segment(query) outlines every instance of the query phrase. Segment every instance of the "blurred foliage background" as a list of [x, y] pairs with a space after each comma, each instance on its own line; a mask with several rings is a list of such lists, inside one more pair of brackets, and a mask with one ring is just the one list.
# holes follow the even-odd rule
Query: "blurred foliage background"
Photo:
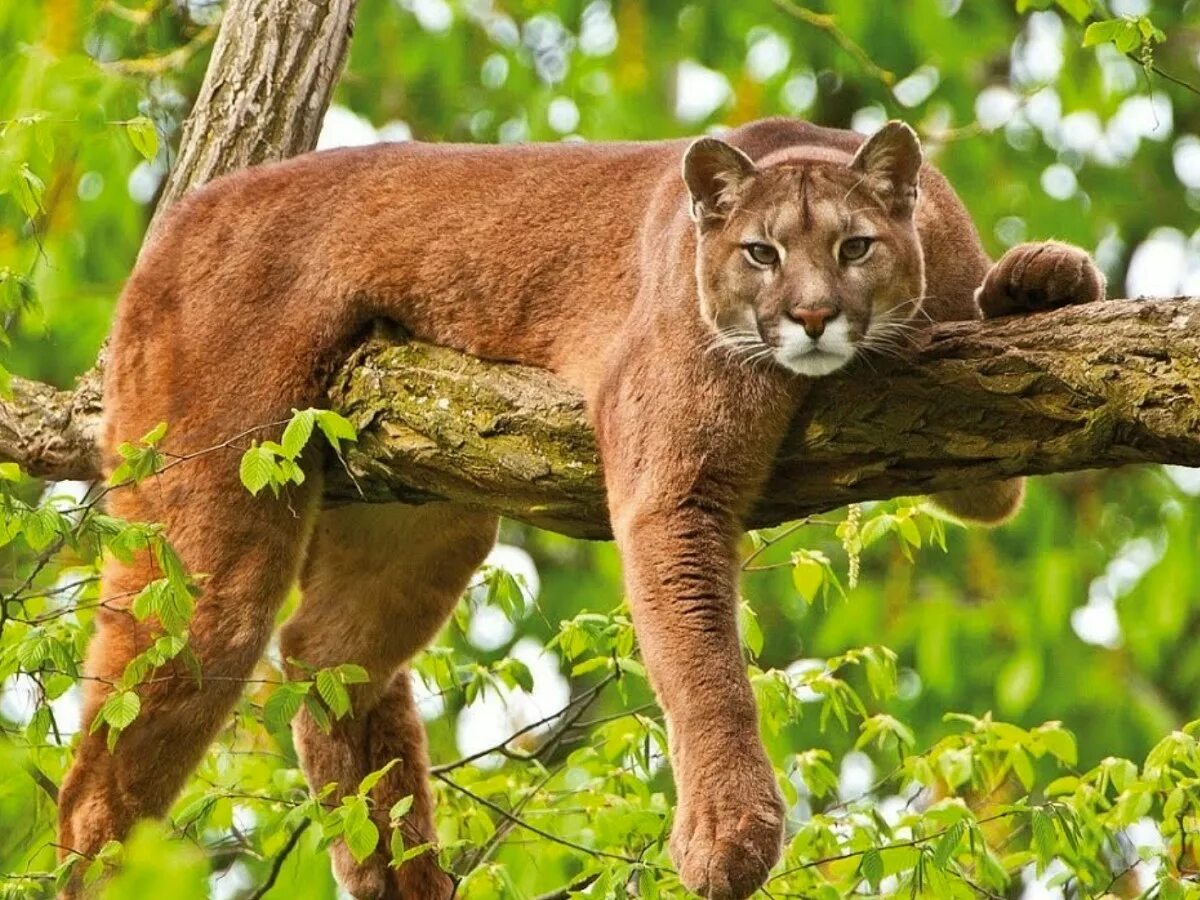
[[[849, 871], [814, 870], [772, 896], [825, 896], [917, 888], [931, 896], [1183, 896], [1197, 867], [1187, 835], [1169, 832], [1158, 796], [1090, 826], [1112, 833], [1075, 863], [1061, 822], [1053, 848], [1013, 829], [992, 842], [1004, 879], [958, 844], [936, 862], [961, 878], [917, 884], [915, 863], [883, 860], [880, 878], [861, 850], [938, 824], [901, 818], [951, 795], [1043, 799], [1052, 756], [1077, 776], [1120, 756], [1141, 762], [1162, 739], [1200, 715], [1200, 476], [1188, 470], [1146, 469], [1066, 475], [1037, 482], [1021, 518], [994, 532], [947, 527], [944, 550], [934, 546], [942, 526], [911, 505], [897, 502], [852, 512], [882, 535], [857, 558], [845, 514], [777, 533], [768, 546], [747, 544], [747, 643], [760, 677], [770, 750], [792, 792], [796, 859], [855, 850]], [[868, 131], [894, 116], [911, 122], [963, 198], [993, 254], [1021, 240], [1055, 237], [1088, 247], [1108, 273], [1113, 296], [1200, 294], [1200, 94], [1200, 45], [1199, 0], [1114, 0], [1110, 3], [967, 0], [685, 2], [653, 0], [361, 0], [349, 63], [321, 138], [322, 147], [379, 140], [484, 141], [651, 139], [698, 133], [773, 114]], [[205, 66], [221, 7], [211, 0], [29, 0], [0, 4], [0, 305], [8, 338], [3, 367], [63, 387], [93, 363]], [[666, 864], [658, 839], [668, 818], [670, 787], [656, 748], [661, 734], [623, 624], [618, 562], [613, 549], [506, 524], [493, 565], [419, 669], [434, 763], [451, 764], [584, 696], [591, 703], [581, 726], [528, 732], [512, 746], [535, 751], [548, 736], [556, 743], [529, 764], [495, 755], [447, 771], [471, 790], [574, 842]], [[78, 661], [95, 584], [45, 596], [95, 563], [79, 552], [35, 569], [39, 541], [12, 525], [0, 554], [0, 586], [15, 609], [0, 642], [0, 893], [44, 897], [54, 865], [52, 785], [60, 780], [79, 721], [72, 678], [47, 683]], [[139, 831], [106, 897], [170, 896], [258, 897], [295, 826], [304, 794], [286, 728], [263, 725], [264, 690], [254, 689], [178, 806], [172, 825]], [[538, 837], [442, 782], [442, 835], [468, 897], [535, 897], [573, 883], [595, 896], [678, 896], [667, 873], [602, 859]], [[1008, 720], [1026, 729], [1056, 719], [1074, 734], [1078, 752], [1043, 755], [1028, 785], [1010, 743], [1001, 749], [1005, 764], [958, 780], [942, 765], [928, 783], [912, 765], [897, 774], [898, 751], [961, 750], [962, 722], [945, 720], [948, 710]], [[892, 715], [905, 737], [860, 749], [861, 715], [843, 727], [817, 681], [836, 655], [864, 645], [886, 645], [897, 656], [894, 691], [845, 675], [866, 716]], [[265, 897], [335, 897], [321, 842], [336, 827], [322, 822], [296, 838]], [[1160, 29], [1166, 39], [1084, 46], [1085, 25], [1076, 16]], [[9, 494], [33, 508], [80, 489], [10, 479]], [[58, 654], [30, 652], [31, 635], [59, 642]], [[839, 809], [864, 816], [833, 824]], [[486, 860], [468, 857], [494, 840]], [[44, 594], [16, 602], [33, 585]]]

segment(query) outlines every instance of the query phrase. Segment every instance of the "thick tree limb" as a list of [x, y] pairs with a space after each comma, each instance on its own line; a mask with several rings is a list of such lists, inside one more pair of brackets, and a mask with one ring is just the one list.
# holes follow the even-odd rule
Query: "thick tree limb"
[[18, 377], [12, 377], [11, 398], [0, 398], [0, 460], [18, 462], [28, 474], [58, 480], [88, 480], [96, 478], [101, 466], [96, 440], [101, 412], [100, 369], [98, 365], [79, 380], [74, 391], [60, 390], [52, 386]]
[[[774, 476], [751, 520], [755, 526], [770, 525], [852, 502], [968, 486], [982, 480], [1147, 462], [1200, 465], [1200, 299], [1121, 300], [984, 323], [948, 323], [930, 329], [910, 362], [879, 360], [817, 383], [783, 448]], [[598, 457], [580, 398], [545, 371], [477, 360], [443, 348], [375, 339], [358, 349], [336, 380], [329, 400], [360, 428], [360, 442], [346, 457], [350, 473], [331, 471], [330, 502], [453, 500], [494, 510], [500, 514], [573, 535], [604, 538], [608, 532]], [[0, 402], [0, 457], [17, 460], [33, 473], [56, 478], [91, 478], [98, 474], [93, 443], [101, 401], [90, 380], [75, 394], [17, 381], [14, 400]]]
[[[819, 382], [792, 430], [752, 523], [765, 526], [852, 502], [968, 486], [981, 480], [1147, 462], [1200, 465], [1200, 300], [1115, 301], [987, 323], [952, 323], [931, 328], [913, 362], [888, 361]], [[480, 362], [443, 349], [373, 342], [359, 351], [332, 392], [332, 401], [360, 427], [363, 438], [348, 463], [367, 499], [415, 502], [446, 498], [492, 509], [504, 515], [573, 535], [604, 538], [608, 531], [596, 449], [578, 397], [543, 372]], [[335, 475], [332, 493], [343, 500], [358, 499], [357, 488]]]

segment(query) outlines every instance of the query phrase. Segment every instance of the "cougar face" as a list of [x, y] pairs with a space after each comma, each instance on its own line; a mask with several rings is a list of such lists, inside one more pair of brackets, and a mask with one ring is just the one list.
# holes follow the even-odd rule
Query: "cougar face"
[[861, 351], [892, 347], [909, 328], [908, 322], [919, 310], [924, 290], [923, 256], [913, 218], [921, 153], [915, 134], [902, 123], [891, 123], [869, 140], [852, 160], [782, 158], [757, 165], [737, 149], [709, 137], [695, 142], [685, 156], [684, 171], [697, 227], [696, 273], [701, 315], [714, 331], [714, 345], [749, 363], [769, 362], [809, 378], [826, 375], [843, 367]]

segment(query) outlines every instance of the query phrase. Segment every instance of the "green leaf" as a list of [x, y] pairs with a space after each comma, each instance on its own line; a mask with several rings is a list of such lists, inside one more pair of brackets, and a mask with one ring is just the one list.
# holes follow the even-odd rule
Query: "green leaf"
[[304, 698], [304, 705], [306, 710], [323, 733], [329, 734], [332, 724], [327, 710], [319, 698], [311, 693], [307, 693]]
[[168, 424], [164, 421], [160, 421], [152, 430], [147, 433], [140, 439], [140, 443], [149, 446], [153, 446], [158, 444], [168, 431]]
[[361, 863], [376, 850], [378, 842], [378, 829], [371, 820], [365, 798], [352, 796], [343, 800], [346, 810], [343, 826], [343, 837], [347, 847], [357, 862]]
[[323, 669], [318, 672], [315, 680], [318, 693], [335, 717], [340, 719], [350, 712], [350, 699], [345, 687], [333, 670]]
[[413, 796], [407, 795], [395, 803], [391, 808], [389, 812], [389, 817], [391, 821], [395, 822], [405, 816], [409, 811], [413, 804]]
[[407, 849], [403, 836], [402, 829], [397, 827], [392, 829], [389, 842], [389, 850], [391, 858], [390, 866], [394, 868], [399, 866], [403, 860]]
[[1047, 751], [1067, 766], [1076, 766], [1078, 759], [1077, 748], [1075, 738], [1071, 733], [1060, 727], [1050, 727], [1044, 726], [1037, 730], [1038, 738]]
[[21, 209], [27, 217], [33, 218], [43, 209], [42, 200], [45, 190], [45, 183], [26, 164], [22, 164], [18, 169], [14, 187], [16, 199]]
[[1141, 32], [1136, 21], [1127, 19], [1110, 19], [1090, 24], [1085, 31], [1083, 42], [1083, 47], [1091, 47], [1107, 43], [1112, 43], [1123, 53], [1128, 53], [1138, 48], [1142, 42]]
[[1039, 873], [1054, 856], [1057, 850], [1057, 838], [1051, 817], [1039, 809], [1034, 809], [1032, 813], [1031, 824], [1034, 846], [1037, 851], [1040, 864]]
[[752, 657], [757, 657], [761, 655], [764, 644], [764, 637], [756, 615], [754, 611], [747, 601], [742, 601], [739, 606], [739, 630], [744, 645]]
[[155, 125], [150, 119], [144, 116], [139, 116], [128, 121], [125, 126], [127, 135], [134, 148], [148, 161], [153, 161], [158, 153], [159, 139]]
[[[425, 842], [406, 848], [398, 857], [394, 853], [394, 846], [393, 849], [393, 865], [397, 866], [426, 853], [435, 847], [435, 844], [431, 842]], [[400, 833], [398, 828], [392, 834], [396, 834]]]
[[920, 548], [922, 544], [922, 539], [918, 525], [912, 518], [907, 516], [897, 518], [897, 525], [898, 531], [901, 537], [906, 543], [915, 548]]
[[873, 890], [877, 890], [884, 873], [883, 861], [880, 852], [875, 849], [870, 849], [861, 857], [860, 870], [862, 877], [866, 879]]
[[24, 539], [31, 549], [38, 551], [45, 549], [59, 535], [62, 524], [62, 518], [58, 512], [51, 507], [43, 506], [31, 511], [24, 521], [23, 534]]
[[131, 607], [134, 616], [141, 620], [158, 614], [163, 607], [165, 595], [170, 589], [168, 579], [160, 578], [146, 584], [140, 592], [134, 597]]
[[593, 671], [606, 668], [610, 665], [610, 657], [592, 657], [577, 664], [573, 667], [570, 673], [572, 677], [577, 677]]
[[520, 688], [528, 693], [533, 691], [534, 685], [532, 673], [526, 665], [519, 660], [513, 658], [506, 661], [506, 671]]
[[938, 841], [935, 846], [932, 859], [935, 866], [939, 869], [945, 869], [954, 856], [961, 841], [966, 831], [966, 827], [962, 821], [956, 823], [947, 830]]
[[1074, 776], [1063, 776], [1052, 781], [1045, 787], [1044, 792], [1048, 797], [1059, 796], [1072, 793], [1079, 787], [1080, 779]]
[[44, 742], [49, 731], [51, 723], [51, 712], [49, 706], [39, 704], [25, 729], [25, 737], [29, 744], [35, 746]]
[[793, 583], [798, 593], [807, 603], [812, 604], [817, 598], [825, 579], [825, 569], [821, 563], [806, 553], [798, 553], [795, 557], [792, 571]]
[[161, 434], [158, 427], [145, 436], [155, 440], [141, 447], [128, 443], [123, 443], [118, 446], [117, 451], [124, 461], [114, 470], [109, 479], [109, 485], [119, 485], [128, 482], [138, 483], [161, 469], [165, 461], [164, 455], [153, 446], [165, 431], [165, 425], [160, 422]]
[[1091, 13], [1091, 4], [1090, 0], [1057, 0], [1058, 6], [1074, 19], [1077, 23], [1081, 23], [1086, 20]]
[[313, 432], [316, 419], [317, 411], [312, 408], [301, 411], [294, 410], [292, 418], [286, 427], [281, 438], [281, 446], [282, 454], [287, 458], [293, 460], [297, 458], [310, 439]]
[[368, 795], [383, 777], [395, 766], [402, 761], [398, 758], [393, 758], [381, 768], [371, 772], [364, 776], [358, 787], [357, 793], [363, 796]]
[[256, 496], [262, 489], [270, 484], [276, 469], [275, 456], [269, 449], [255, 444], [243, 454], [239, 469], [239, 475], [242, 483], [251, 494]]
[[141, 709], [140, 699], [135, 691], [127, 690], [112, 693], [105, 701], [91, 726], [91, 731], [95, 732], [103, 723], [108, 725], [107, 743], [110, 750], [114, 747], [121, 731], [128, 727], [135, 720]]
[[263, 721], [268, 730], [275, 732], [286, 730], [291, 721], [299, 711], [311, 686], [311, 682], [288, 682], [278, 686], [266, 700], [263, 710]]
[[1110, 19], [1089, 24], [1085, 31], [1082, 44], [1083, 47], [1091, 47], [1114, 41], [1116, 36], [1123, 27], [1123, 23], [1119, 20]]
[[344, 440], [351, 442], [357, 441], [357, 433], [353, 425], [343, 417], [330, 410], [315, 410], [317, 425], [336, 452], [340, 452], [340, 441]]
[[350, 663], [346, 663], [338, 666], [333, 670], [341, 682], [345, 684], [367, 683], [371, 680], [369, 674], [365, 668], [359, 665]]
[[1025, 790], [1031, 790], [1035, 780], [1035, 774], [1031, 757], [1023, 748], [1018, 747], [1010, 751], [1008, 759], [1013, 769]]

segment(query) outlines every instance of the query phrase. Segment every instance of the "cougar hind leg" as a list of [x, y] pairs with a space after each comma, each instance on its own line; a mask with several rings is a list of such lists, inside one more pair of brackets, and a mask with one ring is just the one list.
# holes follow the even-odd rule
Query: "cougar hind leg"
[[[163, 523], [167, 537], [189, 573], [197, 576], [201, 590], [189, 625], [188, 644], [203, 676], [199, 679], [177, 659], [154, 672], [137, 690], [141, 711], [109, 752], [105, 727], [91, 733], [88, 727], [122, 676], [129, 661], [162, 635], [152, 622], [139, 620], [130, 612], [134, 596], [150, 582], [163, 576], [150, 552], [141, 552], [129, 563], [110, 558], [103, 568], [101, 606], [96, 615], [96, 633], [87, 651], [82, 740], [59, 795], [60, 843], [64, 853], [94, 854], [109, 840], [123, 838], [137, 819], [164, 814], [229, 713], [270, 636], [277, 609], [296, 576], [320, 491], [320, 472], [313, 472], [303, 487], [292, 491], [288, 503], [251, 496], [238, 481], [236, 451], [224, 451], [192, 459], [138, 485], [119, 488], [109, 495], [109, 512], [131, 521]], [[73, 883], [64, 893], [71, 897], [80, 889]]]
[[406, 846], [436, 841], [424, 730], [412, 693], [406, 662], [436, 635], [496, 539], [496, 516], [443, 503], [413, 507], [392, 504], [345, 506], [320, 513], [301, 576], [302, 604], [283, 629], [281, 647], [285, 658], [319, 669], [352, 662], [365, 668], [371, 680], [351, 687], [351, 713], [334, 722], [326, 734], [305, 710], [298, 714], [292, 726], [302, 764], [313, 790], [335, 782], [334, 802], [356, 789], [364, 776], [398, 760], [372, 791], [372, 810], [380, 835], [379, 849], [359, 865], [341, 840], [331, 848], [337, 879], [359, 900], [446, 900], [454, 894], [451, 879], [438, 868], [433, 852], [417, 856], [398, 870], [390, 868], [390, 808], [407, 795], [414, 800], [400, 827]]

